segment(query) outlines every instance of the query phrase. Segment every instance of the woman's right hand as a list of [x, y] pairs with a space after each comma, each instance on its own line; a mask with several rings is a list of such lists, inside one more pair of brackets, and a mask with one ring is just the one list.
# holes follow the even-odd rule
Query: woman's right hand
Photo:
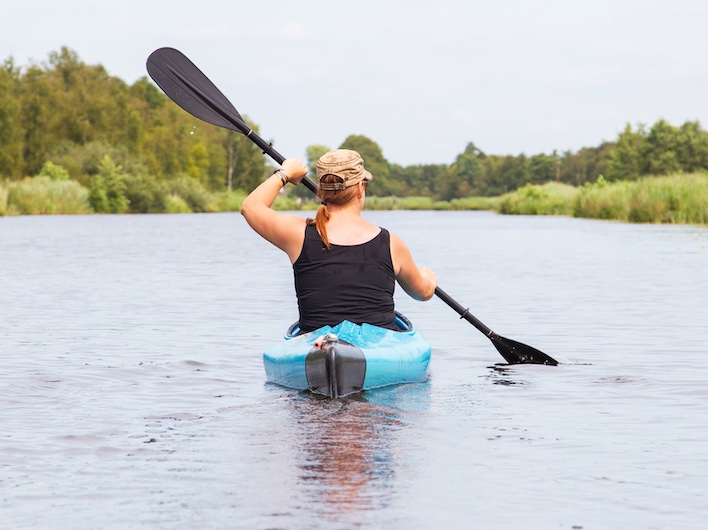
[[305, 163], [297, 158], [288, 158], [283, 163], [281, 167], [288, 177], [290, 183], [294, 185], [298, 185], [308, 173], [308, 169]]
[[433, 287], [433, 292], [437, 284], [438, 280], [438, 276], [433, 270], [428, 267], [422, 266], [424, 267], [419, 267], [420, 274]]

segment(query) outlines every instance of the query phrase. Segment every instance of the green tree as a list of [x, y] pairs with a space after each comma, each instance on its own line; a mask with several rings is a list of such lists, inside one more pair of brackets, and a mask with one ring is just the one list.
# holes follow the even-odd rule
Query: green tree
[[[308, 168], [308, 177], [317, 182], [316, 163], [320, 157], [331, 150], [330, 148], [324, 145], [316, 144], [306, 147], [306, 156]], [[290, 196], [306, 200], [311, 200], [315, 198], [315, 196], [308, 188], [303, 185], [293, 187], [289, 186], [285, 188]]]
[[541, 184], [560, 179], [560, 160], [555, 151], [552, 155], [540, 154], [534, 155], [529, 159], [528, 168], [529, 177], [532, 184]]
[[614, 142], [604, 142], [596, 147], [583, 147], [576, 154], [569, 151], [564, 153], [560, 161], [560, 180], [565, 183], [577, 186], [583, 185], [588, 182], [595, 182], [600, 176], [608, 174], [608, 169], [611, 153], [614, 148]]
[[523, 154], [515, 157], [511, 155], [505, 157], [499, 169], [499, 194], [515, 190], [530, 182], [530, 177], [528, 169], [528, 158]]
[[679, 129], [677, 144], [676, 148], [679, 162], [683, 171], [690, 172], [694, 172], [708, 169], [708, 132], [702, 130], [698, 121], [687, 121]]
[[308, 174], [314, 179], [316, 179], [316, 165], [319, 158], [331, 150], [326, 145], [314, 144], [306, 147], [306, 152], [308, 168]]
[[449, 169], [447, 165], [443, 164], [436, 164], [414, 165], [403, 167], [397, 164], [390, 164], [390, 179], [403, 185], [402, 196], [421, 196], [432, 197], [436, 192], [437, 181], [440, 175]]
[[84, 144], [78, 144], [71, 142], [64, 142], [55, 147], [47, 156], [48, 160], [65, 168], [73, 178], [90, 189], [93, 176], [99, 172], [99, 168], [104, 158], [108, 156], [118, 165], [122, 167], [125, 173], [144, 173], [148, 171], [138, 158], [131, 155], [125, 145], [113, 145], [100, 141], [94, 141]]
[[204, 179], [207, 176], [210, 165], [209, 153], [205, 143], [199, 142], [191, 148], [188, 159], [187, 172], [188, 175], [196, 180]]
[[452, 166], [452, 170], [457, 176], [457, 188], [455, 192], [455, 198], [470, 196], [478, 189], [481, 176], [484, 169], [482, 162], [485, 155], [473, 142], [469, 142], [463, 152], [456, 159]]
[[372, 195], [377, 195], [382, 196], [395, 194], [400, 191], [400, 186], [389, 181], [389, 175], [390, 171], [388, 161], [386, 160], [380, 147], [377, 143], [365, 136], [361, 135], [349, 135], [339, 148], [355, 150], [362, 156], [366, 169], [373, 175], [373, 179], [369, 185], [369, 190]]
[[486, 156], [473, 142], [469, 142], [463, 152], [457, 156], [455, 160], [447, 170], [438, 172], [436, 180], [436, 194], [439, 199], [444, 200], [450, 200], [463, 197], [470, 196], [478, 192], [482, 180], [484, 180], [484, 165], [483, 161]]
[[51, 161], [47, 161], [43, 166], [38, 176], [47, 176], [52, 180], [59, 181], [70, 180], [70, 176], [68, 171], [60, 165], [55, 164]]
[[128, 87], [122, 80], [109, 76], [102, 65], [87, 65], [80, 60], [76, 52], [64, 47], [59, 52], [50, 52], [49, 63], [45, 68], [45, 73], [56, 96], [56, 107], [52, 110], [59, 119], [53, 124], [55, 134], [69, 141], [81, 144], [93, 141], [101, 141], [113, 144], [128, 144], [129, 135], [135, 135], [135, 123], [131, 123], [132, 108], [129, 99]]
[[58, 119], [54, 111], [59, 105], [59, 95], [54, 89], [49, 78], [43, 70], [37, 66], [32, 66], [23, 75], [20, 84], [20, 105], [22, 109], [22, 122], [21, 127], [25, 134], [23, 145], [23, 155], [25, 171], [31, 174], [36, 174], [40, 170], [46, 159], [48, 152], [61, 140], [54, 134], [56, 129], [54, 125]]
[[647, 143], [645, 126], [642, 124], [638, 125], [636, 132], [632, 130], [631, 124], [627, 124], [623, 132], [619, 134], [618, 138], [610, 154], [610, 160], [606, 177], [608, 181], [617, 180], [635, 180], [646, 172], [645, 158], [649, 147]]
[[439, 172], [436, 177], [435, 187], [436, 191], [436, 196], [439, 200], [448, 201], [458, 197], [458, 191], [459, 177], [457, 171], [452, 167], [448, 167], [443, 171]]
[[682, 169], [678, 154], [679, 148], [679, 129], [671, 125], [662, 119], [655, 123], [650, 130], [646, 138], [647, 151], [646, 152], [646, 168], [643, 173], [655, 175], [664, 175], [678, 172]]
[[[222, 190], [230, 186], [253, 189], [265, 175], [265, 159], [255, 145], [243, 136], [197, 120], [173, 103], [145, 76], [130, 86], [121, 80], [108, 75], [101, 65], [86, 65], [74, 51], [65, 47], [49, 54], [48, 62], [30, 65], [23, 73], [9, 58], [0, 70], [0, 175], [20, 178], [26, 174], [37, 174], [47, 161], [63, 166], [73, 177], [87, 187], [92, 187], [104, 156], [109, 156], [122, 170], [126, 182], [139, 186], [144, 199], [138, 202], [152, 209], [161, 207], [162, 201], [151, 198], [154, 193], [165, 193], [169, 186], [149, 186], [147, 182], [171, 182], [189, 177], [198, 184], [193, 190]], [[97, 186], [95, 201], [102, 202]], [[190, 197], [198, 197], [200, 193], [190, 191]]]
[[19, 70], [14, 66], [14, 62], [10, 57], [0, 68], [0, 177], [21, 177], [24, 168], [23, 153], [23, 144], [24, 132], [22, 126], [21, 107], [17, 96], [19, 88]]
[[89, 201], [94, 210], [98, 213], [123, 213], [127, 211], [129, 206], [129, 202], [126, 195], [126, 186], [122, 172], [122, 168], [116, 164], [110, 157], [106, 155], [99, 165], [98, 172], [94, 177], [89, 196]]
[[434, 196], [436, 193], [436, 184], [438, 176], [448, 169], [448, 166], [444, 164], [426, 164], [419, 166], [420, 170], [418, 178], [414, 175], [410, 179], [410, 183], [412, 194], [423, 196]]
[[[238, 188], [249, 192], [259, 185], [267, 172], [266, 167], [266, 160], [261, 150], [250, 140], [242, 134], [232, 131], [226, 131], [225, 143], [228, 159], [228, 164], [226, 172], [226, 188], [230, 190], [234, 188]], [[258, 129], [257, 125], [246, 119], [247, 124], [258, 134]]]

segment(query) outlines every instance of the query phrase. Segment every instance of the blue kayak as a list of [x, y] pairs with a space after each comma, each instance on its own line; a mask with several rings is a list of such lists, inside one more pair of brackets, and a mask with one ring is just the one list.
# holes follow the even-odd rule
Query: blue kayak
[[268, 381], [291, 388], [310, 391], [334, 398], [341, 397], [365, 390], [396, 384], [426, 381], [428, 374], [428, 367], [431, 355], [431, 347], [406, 317], [397, 312], [396, 319], [397, 332], [367, 324], [358, 325], [346, 320], [333, 327], [326, 326], [302, 335], [296, 323], [286, 332], [284, 341], [268, 349], [264, 354], [264, 364]]

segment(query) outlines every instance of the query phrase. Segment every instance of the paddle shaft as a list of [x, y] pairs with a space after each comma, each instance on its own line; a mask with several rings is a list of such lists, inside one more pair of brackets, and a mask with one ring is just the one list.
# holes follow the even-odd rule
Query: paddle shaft
[[[252, 129], [246, 136], [254, 142], [257, 146], [263, 150], [263, 153], [269, 156], [277, 163], [282, 165], [286, 158], [273, 148], [271, 143], [267, 143], [256, 133]], [[317, 192], [317, 185], [312, 180], [307, 177], [303, 177], [302, 184], [304, 185], [311, 191], [316, 194]], [[228, 119], [228, 115], [224, 117]]]
[[[264, 154], [270, 156], [277, 164], [282, 165], [286, 158], [275, 149], [273, 148], [272, 143], [267, 142], [248, 126], [246, 132], [242, 133], [262, 150]], [[234, 125], [239, 131], [243, 132], [245, 122], [241, 121], [236, 117], [229, 113], [224, 111], [218, 103], [205, 96], [206, 101], [212, 109]], [[310, 178], [306, 177], [301, 181], [309, 190], [316, 194], [317, 192], [317, 186]]]
[[491, 337], [494, 333], [493, 331], [468, 311], [470, 310], [461, 305], [439, 287], [436, 287], [435, 294], [450, 307], [460, 315], [461, 319], [463, 318], [466, 320], [488, 337]]

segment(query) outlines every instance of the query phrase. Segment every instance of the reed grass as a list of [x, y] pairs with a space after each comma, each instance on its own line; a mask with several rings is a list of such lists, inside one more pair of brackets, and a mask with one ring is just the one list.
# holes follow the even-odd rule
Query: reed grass
[[594, 183], [577, 188], [559, 183], [547, 183], [541, 186], [528, 185], [501, 197], [495, 210], [505, 214], [548, 215], [569, 215], [577, 217], [647, 223], [708, 224], [708, 173], [680, 174], [661, 177], [648, 177], [635, 181], [625, 181], [609, 182], [601, 177]]
[[422, 196], [414, 196], [412, 197], [367, 197], [365, 204], [365, 208], [369, 210], [489, 210], [494, 209], [499, 199], [488, 197], [470, 197], [455, 199], [451, 201], [437, 201], [430, 197]]
[[633, 222], [649, 222], [695, 224], [708, 224], [708, 173], [680, 175], [639, 181], [630, 206], [629, 220]]
[[573, 205], [578, 193], [578, 189], [569, 185], [554, 182], [550, 182], [539, 186], [528, 184], [518, 190], [503, 195], [498, 201], [496, 210], [504, 214], [533, 215], [573, 215]]
[[703, 224], [708, 224], [708, 173], [696, 173], [692, 174], [679, 174], [661, 177], [648, 177], [636, 181], [609, 183], [599, 181], [594, 184], [581, 188], [573, 215], [579, 217], [600, 218], [642, 223]]
[[89, 202], [89, 190], [74, 180], [53, 180], [46, 176], [39, 176], [34, 178], [26, 178], [20, 181], [7, 182], [1, 187], [5, 190], [0, 192], [0, 212], [4, 215], [46, 214], [84, 214], [92, 212]]
[[0, 216], [7, 216], [9, 211], [8, 206], [9, 192], [7, 182], [0, 182]]
[[216, 193], [213, 197], [210, 207], [211, 211], [220, 212], [236, 212], [240, 211], [241, 205], [246, 197], [246, 193], [241, 191], [223, 191], [225, 192]]
[[186, 213], [193, 213], [193, 211], [190, 207], [188, 203], [183, 198], [176, 194], [171, 194], [166, 197], [165, 204], [165, 213], [179, 214]]
[[400, 197], [391, 196], [387, 197], [366, 197], [364, 208], [368, 210], [400, 210], [413, 209], [417, 210], [424, 209], [432, 209], [432, 200], [426, 197], [408, 197], [404, 198]]

